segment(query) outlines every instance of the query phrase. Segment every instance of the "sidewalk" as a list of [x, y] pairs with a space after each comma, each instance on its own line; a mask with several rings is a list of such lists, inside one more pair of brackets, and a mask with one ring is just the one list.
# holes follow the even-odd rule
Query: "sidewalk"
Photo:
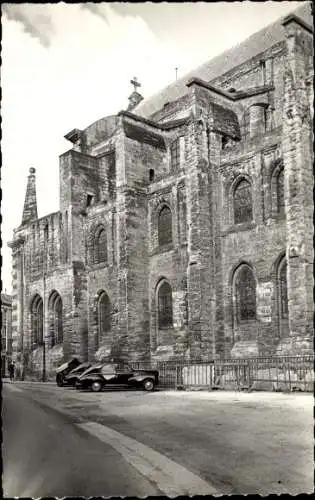
[[[225, 390], [218, 390], [214, 391], [207, 389], [200, 389], [198, 390], [194, 389], [188, 390], [190, 389], [183, 390], [159, 388], [151, 394], [155, 394], [162, 393], [169, 396], [175, 396], [179, 398], [192, 397], [196, 399], [205, 399], [226, 400], [232, 398], [237, 397], [243, 400], [249, 399], [253, 396], [258, 400], [273, 399], [277, 400], [285, 398], [296, 399], [294, 398], [301, 399], [302, 398], [313, 399], [313, 393], [309, 392], [270, 391], [254, 390], [249, 391]], [[35, 384], [47, 386], [53, 386], [61, 390], [66, 390], [70, 387], [58, 387], [53, 379], [45, 382], [32, 380], [14, 380], [12, 383], [8, 377], [2, 380], [2, 383], [10, 383], [26, 385], [31, 384]], [[130, 392], [127, 388], [125, 392]]]
[[50, 385], [56, 386], [56, 382], [52, 381], [48, 381], [44, 382], [43, 381], [39, 381], [23, 380], [25, 381], [20, 380], [16, 380], [16, 379], [12, 381], [11, 382], [9, 378], [4, 378], [6, 379], [2, 379], [2, 383], [15, 384], [33, 384]]

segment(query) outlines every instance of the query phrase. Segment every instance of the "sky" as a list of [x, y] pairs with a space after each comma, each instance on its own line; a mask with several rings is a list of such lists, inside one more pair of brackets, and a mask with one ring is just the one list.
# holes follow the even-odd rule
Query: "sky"
[[132, 88], [130, 81], [135, 75], [141, 83], [140, 93], [147, 98], [176, 79], [176, 66], [179, 77], [227, 49], [306, 2], [283, 1], [245, 2], [123, 3], [119, 2], [68, 4], [62, 2], [55, 4], [2, 4], [2, 63], [1, 74], [2, 96], [2, 260], [2, 290], [11, 293], [11, 251], [7, 246], [13, 235], [13, 231], [21, 222], [28, 173], [30, 167], [36, 167], [38, 217], [57, 211], [59, 207], [59, 155], [70, 149], [71, 145], [63, 136], [75, 128], [83, 129], [104, 116], [114, 114], [127, 107]]

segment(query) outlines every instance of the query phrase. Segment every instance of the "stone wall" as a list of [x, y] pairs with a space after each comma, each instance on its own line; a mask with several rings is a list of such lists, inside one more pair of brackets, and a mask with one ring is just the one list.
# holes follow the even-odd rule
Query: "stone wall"
[[[81, 142], [60, 157], [60, 211], [38, 219], [36, 215], [35, 179], [29, 191], [33, 209], [31, 219], [15, 230], [13, 242], [13, 348], [17, 354], [31, 347], [30, 305], [36, 293], [44, 298], [45, 328], [49, 332], [49, 297], [54, 290], [62, 297], [64, 339], [63, 346], [51, 347], [47, 338], [47, 370], [51, 374], [57, 362], [74, 355], [93, 360], [106, 354], [133, 360], [192, 358], [240, 357], [309, 352], [311, 348], [313, 303], [312, 290], [313, 235], [312, 116], [312, 92], [310, 81], [312, 70], [312, 36], [307, 28], [291, 19], [284, 24], [287, 39], [210, 82], [190, 81], [186, 95], [167, 105], [148, 120], [126, 113], [100, 120], [79, 134]], [[236, 314], [235, 272], [241, 264], [248, 264], [253, 271], [256, 285], [256, 317], [241, 322]], [[234, 189], [240, 179], [246, 179], [251, 185], [253, 216], [251, 222], [235, 223], [233, 209]], [[162, 280], [166, 280], [172, 288], [173, 324], [164, 329], [159, 328], [157, 318], [157, 289]], [[96, 343], [98, 331], [97, 302], [101, 292], [106, 292], [110, 306], [110, 330]], [[172, 214], [172, 242], [161, 247], [158, 236], [158, 213], [163, 205], [169, 206]], [[287, 262], [289, 318], [281, 319], [279, 305], [279, 267], [285, 258]], [[107, 238], [107, 261], [96, 265], [91, 258], [95, 233], [100, 226], [105, 227]], [[276, 175], [284, 168], [284, 214], [278, 213]], [[41, 371], [42, 348], [38, 347], [31, 357], [32, 365], [37, 374]], [[179, 163], [174, 166], [171, 153], [174, 141], [179, 141]]]
[[286, 25], [287, 47], [284, 77], [284, 107], [283, 150], [285, 169], [285, 203], [287, 216], [286, 221], [287, 242], [286, 251], [288, 263], [289, 332], [289, 337], [283, 341], [279, 347], [278, 352], [284, 353], [298, 350], [302, 352], [308, 352], [312, 349], [313, 335], [313, 260], [314, 256], [313, 247], [313, 156], [311, 112], [309, 108], [308, 91], [306, 87], [306, 81], [309, 70], [309, 58], [312, 53], [312, 34], [293, 21]]

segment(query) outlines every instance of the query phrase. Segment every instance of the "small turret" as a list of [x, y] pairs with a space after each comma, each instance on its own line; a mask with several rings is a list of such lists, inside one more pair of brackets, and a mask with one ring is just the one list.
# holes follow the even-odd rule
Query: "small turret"
[[130, 111], [134, 109], [143, 99], [143, 98], [139, 92], [137, 92], [137, 87], [141, 87], [141, 84], [138, 82], [136, 77], [135, 77], [129, 82], [134, 86], [134, 90], [132, 93], [129, 97], [129, 104], [127, 110]]
[[29, 174], [27, 184], [24, 206], [22, 218], [22, 225], [26, 224], [31, 221], [36, 220], [38, 216], [37, 209], [36, 189], [35, 168], [31, 167], [29, 170]]

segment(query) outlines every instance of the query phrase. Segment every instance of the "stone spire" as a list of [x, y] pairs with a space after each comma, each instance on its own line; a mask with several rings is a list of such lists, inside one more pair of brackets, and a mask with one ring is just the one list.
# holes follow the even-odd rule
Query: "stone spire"
[[31, 221], [38, 218], [37, 211], [36, 188], [35, 173], [36, 169], [32, 167], [29, 169], [29, 173], [25, 198], [23, 213], [22, 218], [22, 225], [26, 224]]
[[129, 97], [129, 104], [127, 110], [130, 111], [134, 109], [143, 99], [143, 98], [139, 92], [137, 92], [137, 87], [141, 87], [141, 84], [138, 82], [136, 77], [135, 77], [129, 82], [134, 86], [134, 90], [132, 93]]

